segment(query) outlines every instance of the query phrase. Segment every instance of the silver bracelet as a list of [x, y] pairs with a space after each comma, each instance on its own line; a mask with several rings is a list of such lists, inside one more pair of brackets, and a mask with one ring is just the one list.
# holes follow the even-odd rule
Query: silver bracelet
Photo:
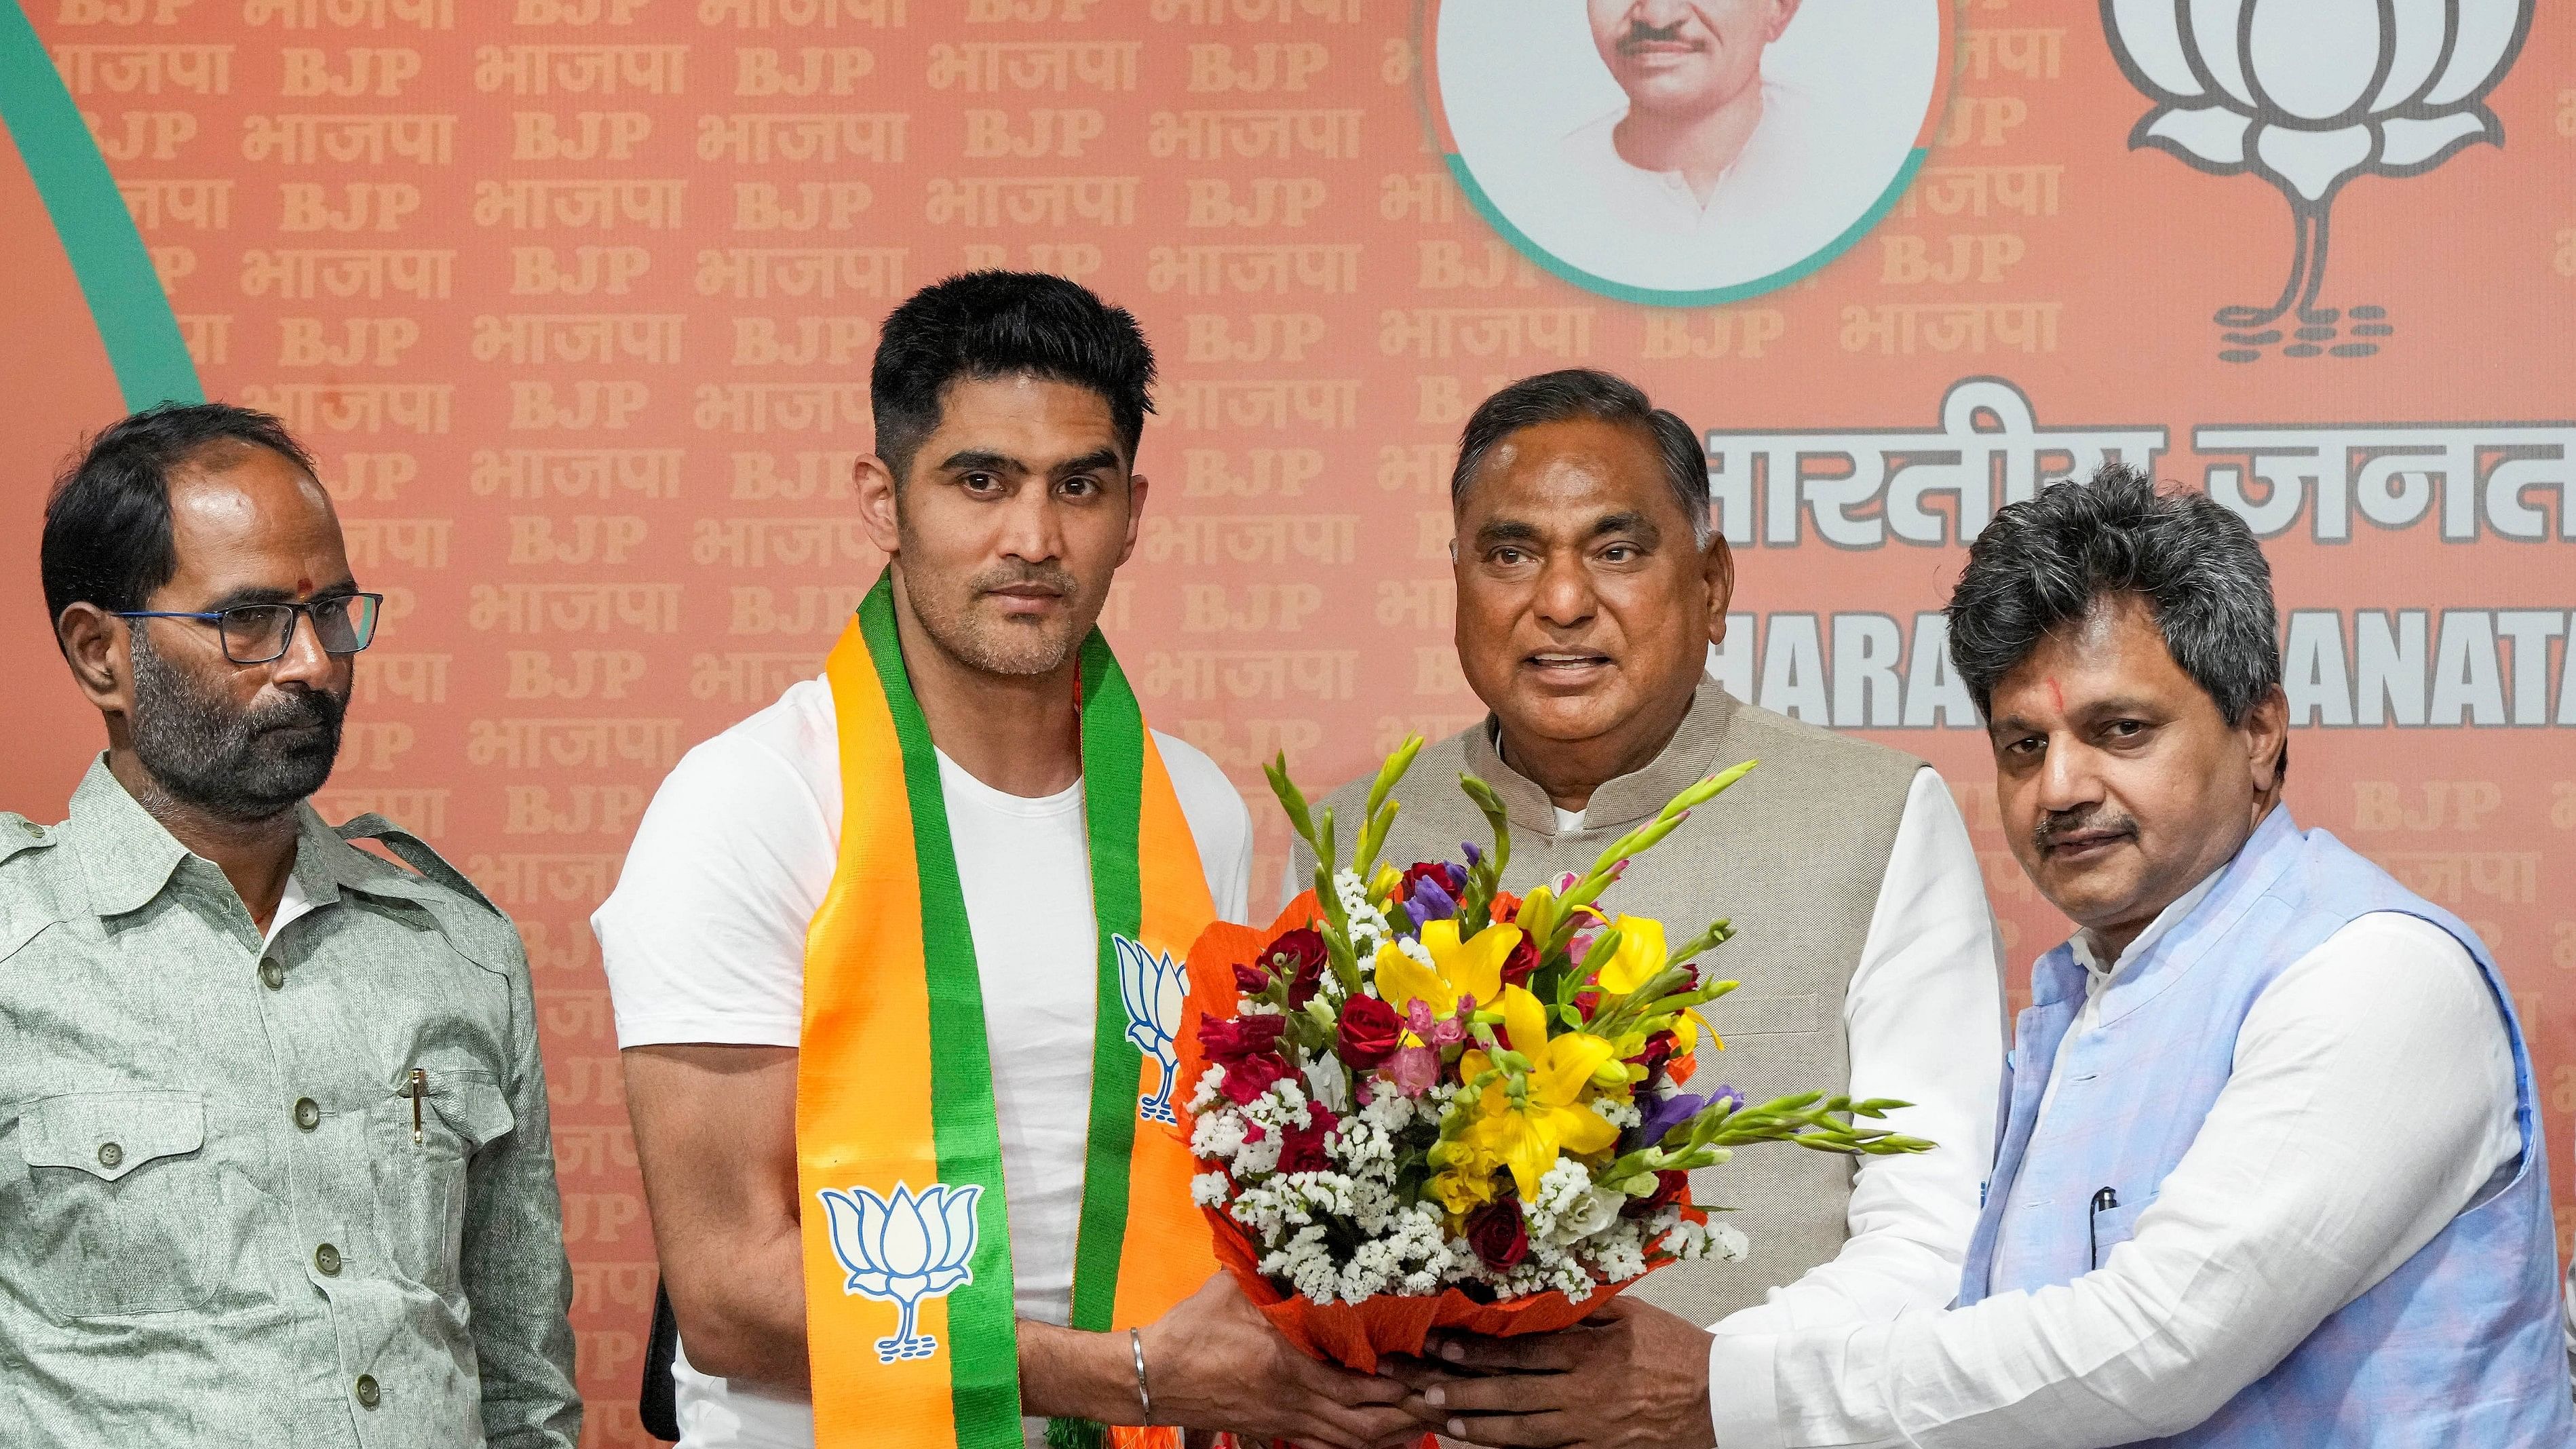
[[1140, 1329], [1131, 1328], [1130, 1335], [1137, 1389], [1139, 1398], [1143, 1424], [1150, 1426], [1153, 1422], [1153, 1414]]

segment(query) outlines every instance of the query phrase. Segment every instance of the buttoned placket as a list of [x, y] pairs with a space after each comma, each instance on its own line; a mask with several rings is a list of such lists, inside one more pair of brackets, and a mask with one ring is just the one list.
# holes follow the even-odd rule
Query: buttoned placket
[[[306, 878], [303, 850], [264, 936], [228, 888], [221, 903], [230, 933], [255, 951], [254, 986], [270, 1066], [265, 1095], [279, 1106], [270, 1129], [279, 1140], [293, 1245], [300, 1254], [300, 1275], [321, 1297], [325, 1309], [315, 1329], [327, 1327], [338, 1400], [348, 1406], [352, 1435], [362, 1448], [371, 1442], [370, 1421], [381, 1402], [381, 1387], [362, 1368], [338, 1299], [342, 1286], [369, 1269], [345, 1219], [330, 1209], [324, 1185], [348, 1165], [340, 1160], [351, 1150], [348, 1113], [326, 1111], [313, 1092], [331, 1093], [324, 1084], [297, 1081], [301, 1053], [294, 1051], [313, 993], [327, 988], [310, 974], [315, 964], [301, 947], [310, 929], [297, 929], [337, 905], [336, 887]], [[318, 1341], [311, 1351], [326, 1352]]]

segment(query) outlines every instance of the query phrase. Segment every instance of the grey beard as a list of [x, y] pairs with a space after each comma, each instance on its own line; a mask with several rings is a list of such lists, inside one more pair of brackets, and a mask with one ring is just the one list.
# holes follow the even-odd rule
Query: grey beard
[[143, 628], [132, 632], [134, 711], [129, 723], [132, 745], [145, 770], [173, 801], [223, 819], [246, 822], [264, 820], [294, 808], [321, 787], [331, 773], [339, 746], [345, 701], [320, 691], [291, 692], [267, 708], [236, 712], [154, 651]]

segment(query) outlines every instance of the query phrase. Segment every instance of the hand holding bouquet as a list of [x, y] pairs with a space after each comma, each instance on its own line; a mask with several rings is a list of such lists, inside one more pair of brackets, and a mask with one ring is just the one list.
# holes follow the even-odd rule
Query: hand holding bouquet
[[1746, 1240], [1692, 1202], [1687, 1174], [1761, 1141], [1860, 1155], [1922, 1151], [1932, 1144], [1864, 1124], [1905, 1103], [1803, 1094], [1753, 1106], [1730, 1087], [1688, 1093], [1701, 1046], [1723, 1047], [1697, 1010], [1737, 985], [1704, 979], [1695, 959], [1731, 936], [1723, 919], [1674, 946], [1660, 921], [1606, 912], [1599, 903], [1629, 862], [1754, 766], [1750, 761], [1686, 789], [1650, 822], [1610, 846], [1588, 870], [1517, 897], [1500, 887], [1511, 853], [1504, 807], [1482, 780], [1460, 781], [1494, 832], [1490, 849], [1462, 845], [1463, 860], [1397, 867], [1377, 861], [1398, 808], [1391, 794], [1423, 743], [1414, 737], [1388, 759], [1373, 784], [1349, 862], [1340, 857], [1331, 812], [1315, 817], [1279, 762], [1268, 772], [1275, 792], [1317, 861], [1314, 890], [1293, 901], [1269, 933], [1213, 926], [1192, 952], [1181, 1087], [1198, 1174], [1193, 1192], [1213, 1224], [1219, 1255], [1275, 1324], [1308, 1351], [1368, 1371], [1382, 1352], [1415, 1352], [1435, 1325], [1498, 1335], [1564, 1328], [1646, 1273], [1675, 1260], [1743, 1256]]

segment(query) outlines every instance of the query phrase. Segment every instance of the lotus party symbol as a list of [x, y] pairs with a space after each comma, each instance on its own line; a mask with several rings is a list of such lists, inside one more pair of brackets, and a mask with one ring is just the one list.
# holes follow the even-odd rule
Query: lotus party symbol
[[1113, 934], [1122, 999], [1130, 1024], [1126, 1036], [1140, 1051], [1156, 1059], [1160, 1069], [1160, 1085], [1154, 1094], [1140, 1098], [1139, 1115], [1144, 1121], [1171, 1124], [1177, 1121], [1170, 1100], [1176, 1084], [1178, 1035], [1186, 989], [1185, 970], [1167, 954], [1153, 952], [1134, 940]]
[[890, 1199], [864, 1187], [818, 1192], [828, 1215], [831, 1246], [848, 1274], [843, 1292], [899, 1306], [897, 1333], [875, 1341], [881, 1363], [929, 1357], [938, 1349], [934, 1336], [916, 1332], [918, 1306], [973, 1281], [969, 1264], [979, 1236], [975, 1210], [983, 1188], [979, 1185], [955, 1187], [934, 1183], [916, 1195], [901, 1181]]
[[2131, 146], [2163, 148], [2199, 169], [2220, 175], [2251, 171], [2281, 190], [2293, 211], [2294, 243], [2288, 283], [2270, 306], [2225, 306], [2214, 317], [2225, 333], [2224, 361], [2251, 361], [2284, 336], [2274, 324], [2296, 311], [2287, 356], [2367, 356], [2379, 350], [2375, 340], [2332, 344], [2343, 320], [2356, 340], [2390, 336], [2382, 307], [2319, 308], [2327, 258], [2330, 209], [2343, 183], [2359, 175], [2409, 176], [2428, 170], [2473, 141], [2502, 144], [2502, 126], [2482, 101], [2511, 67], [2530, 24], [2534, 0], [2101, 0], [2103, 20], [2115, 57], [2132, 83], [2157, 104], [2131, 134]]

